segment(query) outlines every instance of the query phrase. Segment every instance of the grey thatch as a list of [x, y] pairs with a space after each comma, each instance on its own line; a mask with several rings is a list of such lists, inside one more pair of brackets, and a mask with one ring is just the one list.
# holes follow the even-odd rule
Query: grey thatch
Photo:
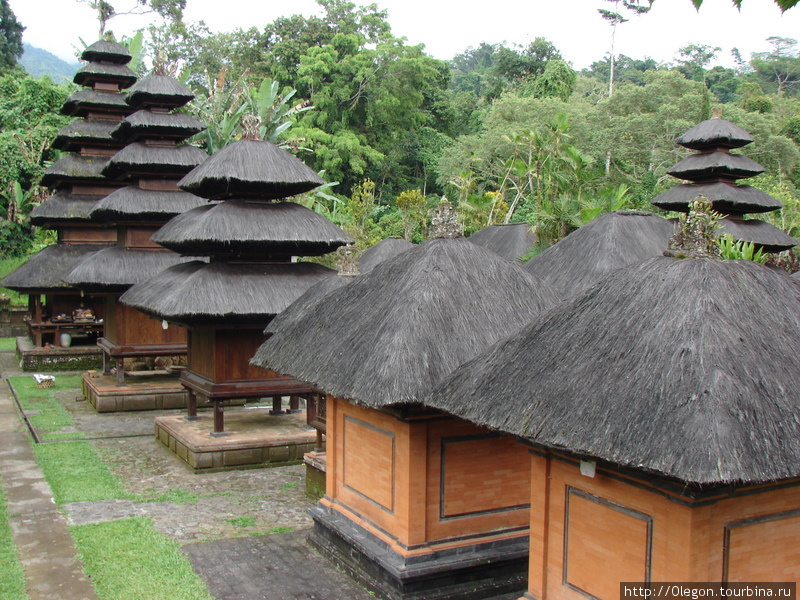
[[242, 200], [229, 200], [219, 203], [199, 207], [175, 217], [154, 234], [153, 241], [183, 254], [207, 255], [230, 254], [290, 255], [308, 256], [325, 254], [353, 241], [341, 229], [322, 216], [300, 205], [289, 202], [254, 202]]
[[188, 88], [173, 77], [151, 73], [140, 80], [129, 89], [126, 95], [126, 100], [132, 107], [137, 108], [144, 106], [157, 106], [177, 108], [185, 105], [194, 98], [194, 94]]
[[65, 278], [66, 282], [72, 286], [88, 292], [121, 291], [135, 284], [146, 280], [155, 274], [164, 270], [185, 260], [175, 253], [167, 251], [126, 248], [118, 246], [111, 246], [89, 256], [74, 267]]
[[120, 297], [120, 301], [150, 315], [188, 326], [202, 324], [221, 325], [243, 323], [265, 323], [273, 316], [281, 312], [313, 285], [325, 278], [335, 276], [335, 271], [313, 263], [260, 264], [192, 261], [172, 267], [133, 287]]
[[280, 313], [270, 322], [265, 330], [265, 334], [279, 333], [284, 329], [292, 326], [303, 318], [328, 296], [328, 294], [355, 280], [354, 276], [337, 275], [326, 278], [310, 287], [306, 292]]
[[151, 146], [139, 141], [125, 146], [110, 159], [102, 172], [104, 176], [112, 178], [129, 178], [133, 176], [154, 174], [179, 176], [186, 173], [207, 159], [208, 155], [202, 149], [189, 145], [184, 145], [171, 147]]
[[687, 148], [698, 150], [715, 147], [730, 148], [737, 148], [742, 147], [754, 141], [753, 137], [745, 130], [731, 122], [720, 118], [713, 118], [704, 121], [693, 127], [677, 138], [676, 143]]
[[713, 151], [688, 156], [668, 170], [668, 174], [679, 178], [691, 180], [710, 179], [721, 176], [732, 179], [752, 177], [761, 173], [765, 170], [762, 166], [746, 156], [732, 154], [721, 151]]
[[476, 232], [469, 237], [469, 241], [480, 245], [498, 254], [509, 261], [515, 261], [522, 257], [538, 240], [537, 236], [531, 231], [531, 225], [527, 223], [493, 224]]
[[23, 293], [43, 293], [71, 288], [64, 280], [75, 266], [88, 257], [106, 248], [108, 246], [83, 244], [78, 245], [57, 244], [46, 247], [32, 256], [23, 264], [0, 281], [1, 286]]
[[426, 403], [481, 425], [529, 439], [535, 444], [699, 484], [738, 482], [754, 483], [800, 476], [800, 371], [794, 363], [800, 352], [800, 289], [786, 275], [749, 261], [679, 260], [661, 257], [619, 270], [571, 302], [550, 311], [518, 333], [462, 366], [427, 399]]
[[358, 260], [358, 268], [360, 273], [366, 273], [372, 270], [378, 264], [403, 252], [412, 248], [413, 244], [402, 238], [393, 237], [387, 238], [370, 247], [362, 253]]
[[147, 110], [139, 110], [117, 123], [112, 135], [116, 139], [120, 140], [133, 141], [140, 138], [171, 138], [183, 140], [205, 129], [204, 125], [192, 116], [180, 113], [159, 113]]
[[495, 254], [462, 238], [430, 240], [381, 263], [368, 273], [360, 275], [350, 283], [330, 293], [301, 318], [268, 339], [251, 360], [252, 364], [292, 376], [336, 396], [375, 408], [398, 403], [417, 402], [456, 367], [490, 345], [521, 327], [540, 313], [558, 302], [558, 294], [549, 286], [529, 276], [518, 267]]
[[265, 199], [280, 199], [306, 192], [325, 183], [317, 174], [294, 155], [269, 142], [244, 139], [226, 147], [214, 154], [211, 158], [188, 174], [178, 183], [181, 188], [196, 195], [211, 199], [219, 199], [241, 197], [251, 197]]
[[63, 190], [59, 190], [55, 194], [31, 211], [30, 218], [32, 224], [39, 226], [55, 221], [89, 221], [91, 213], [100, 196], [94, 195], [73, 194]]
[[125, 101], [124, 96], [117, 92], [82, 89], [70, 95], [61, 109], [62, 114], [70, 116], [87, 116], [90, 111], [98, 111], [111, 112], [117, 114], [131, 114], [134, 110]]
[[120, 219], [128, 221], [149, 221], [154, 220], [163, 221], [196, 207], [206, 205], [208, 201], [183, 191], [144, 190], [134, 186], [126, 186], [115, 191], [94, 204], [90, 212], [91, 219], [100, 222], [113, 222]]
[[101, 171], [109, 161], [107, 157], [67, 154], [62, 157], [46, 169], [40, 184], [46, 187], [52, 187], [61, 183], [76, 182], [88, 182], [105, 181]]
[[642, 211], [616, 211], [599, 216], [525, 263], [522, 268], [531, 274], [549, 283], [567, 298], [582, 292], [612, 272], [627, 265], [663, 255], [674, 232], [674, 225], [664, 218]]
[[78, 70], [72, 81], [78, 85], [86, 86], [90, 86], [96, 81], [107, 81], [116, 83], [123, 89], [132, 85], [136, 80], [136, 75], [131, 69], [124, 65], [120, 64], [96, 63], [88, 63]]
[[81, 54], [81, 59], [90, 62], [99, 62], [103, 61], [118, 64], [128, 64], [132, 57], [127, 48], [118, 43], [104, 40], [99, 40], [85, 48]]
[[765, 212], [780, 209], [783, 205], [771, 196], [751, 186], [718, 181], [709, 183], [683, 184], [678, 185], [662, 193], [652, 200], [652, 204], [665, 210], [671, 211], [688, 212], [690, 202], [694, 200], [700, 195], [704, 196], [710, 200], [715, 210], [727, 213], [750, 213]]
[[112, 136], [112, 132], [118, 124], [116, 121], [105, 119], [78, 119], [63, 127], [58, 133], [52, 144], [53, 148], [69, 151], [79, 150], [82, 145], [91, 144], [111, 145], [118, 143]]
[[780, 229], [766, 222], [754, 219], [747, 220], [728, 218], [723, 218], [718, 221], [719, 228], [718, 233], [732, 235], [735, 240], [745, 240], [755, 244], [766, 252], [781, 252], [797, 245], [797, 241]]

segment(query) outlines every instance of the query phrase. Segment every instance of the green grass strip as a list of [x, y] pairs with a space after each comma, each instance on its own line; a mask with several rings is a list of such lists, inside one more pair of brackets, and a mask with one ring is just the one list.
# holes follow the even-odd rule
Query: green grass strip
[[0, 338], [0, 351], [16, 351], [16, 338]]
[[87, 441], [69, 441], [50, 444], [35, 444], [34, 449], [38, 462], [53, 492], [56, 503], [60, 505], [72, 502], [105, 500], [110, 499], [124, 499], [130, 497], [123, 487], [98, 456], [93, 447]]
[[58, 433], [64, 428], [74, 426], [74, 421], [62, 404], [55, 397], [55, 391], [80, 389], [81, 381], [81, 375], [56, 375], [54, 388], [37, 389], [35, 379], [31, 376], [16, 376], [8, 378], [12, 385], [23, 409], [29, 411], [34, 410], [38, 411], [39, 415], [31, 415], [27, 418], [37, 430], [45, 432], [41, 438], [45, 440], [70, 439], [83, 438], [84, 434], [80, 432]]
[[193, 570], [187, 558], [181, 553], [179, 544], [166, 538], [155, 530], [150, 520], [142, 516], [89, 525], [74, 526], [70, 529], [82, 558], [86, 572], [93, 582], [99, 600], [213, 600], [203, 582]]
[[4, 600], [28, 600], [29, 597], [26, 592], [26, 581], [24, 572], [21, 566], [9, 523], [6, 500], [1, 487], [0, 489], [0, 597]]

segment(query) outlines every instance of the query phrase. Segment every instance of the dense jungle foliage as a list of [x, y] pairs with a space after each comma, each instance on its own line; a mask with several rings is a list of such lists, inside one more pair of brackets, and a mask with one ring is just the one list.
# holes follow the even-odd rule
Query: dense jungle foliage
[[[290, 148], [332, 184], [300, 200], [345, 228], [364, 247], [390, 235], [418, 241], [426, 236], [429, 210], [444, 196], [457, 205], [467, 234], [494, 222], [532, 222], [543, 244], [552, 243], [600, 213], [621, 208], [655, 210], [648, 201], [677, 182], [665, 172], [689, 152], [675, 144], [675, 138], [715, 111], [750, 132], [756, 141], [741, 151], [767, 168], [766, 174], [747, 181], [782, 201], [784, 209], [764, 217], [795, 236], [800, 235], [800, 58], [796, 40], [770, 37], [771, 50], [745, 58], [738, 56], [735, 69], [712, 65], [720, 49], [699, 44], [677, 49], [674, 61], [662, 64], [646, 57], [602, 56], [587, 69], [576, 72], [553, 44], [540, 37], [526, 47], [484, 44], [466, 50], [449, 61], [438, 60], [393, 35], [385, 12], [374, 5], [358, 6], [344, 0], [317, 0], [325, 13], [318, 17], [289, 16], [250, 30], [213, 34], [202, 24], [182, 22], [180, 12], [185, 0], [159, 0], [160, 23], [126, 42], [135, 56], [132, 66], [143, 75], [155, 59], [198, 94], [188, 109], [209, 126], [194, 142], [213, 152], [240, 137], [242, 115], [254, 112], [262, 118], [262, 135]], [[45, 166], [59, 154], [49, 148], [56, 131], [67, 122], [58, 109], [74, 88], [30, 77], [12, 62], [0, 69], [0, 253], [17, 256], [48, 240], [45, 231], [32, 233], [26, 215], [48, 192], [37, 185]]]

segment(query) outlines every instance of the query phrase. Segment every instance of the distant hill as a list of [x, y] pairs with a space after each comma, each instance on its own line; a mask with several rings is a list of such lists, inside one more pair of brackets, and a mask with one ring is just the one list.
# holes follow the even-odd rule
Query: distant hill
[[47, 75], [56, 83], [67, 83], [71, 82], [76, 72], [82, 66], [77, 61], [72, 64], [68, 63], [47, 51], [30, 45], [26, 43], [23, 45], [24, 51], [22, 57], [18, 62], [32, 77], [39, 77]]

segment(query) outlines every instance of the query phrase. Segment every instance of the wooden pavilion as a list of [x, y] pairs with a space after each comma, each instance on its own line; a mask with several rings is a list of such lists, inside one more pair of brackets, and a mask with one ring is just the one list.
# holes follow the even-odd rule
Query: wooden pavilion
[[750, 178], [763, 172], [764, 168], [750, 158], [730, 151], [753, 143], [752, 135], [736, 125], [717, 116], [697, 124], [677, 139], [675, 143], [698, 152], [680, 161], [668, 171], [669, 175], [692, 182], [678, 185], [656, 197], [652, 202], [655, 206], [669, 211], [688, 212], [690, 202], [700, 195], [707, 197], [712, 203], [714, 210], [724, 215], [720, 222], [720, 233], [729, 234], [737, 241], [751, 242], [768, 252], [780, 252], [796, 245], [797, 241], [781, 230], [764, 221], [744, 217], [749, 213], [762, 213], [780, 209], [783, 205], [774, 198], [751, 186], [737, 184], [739, 180]]
[[523, 257], [537, 242], [539, 238], [532, 232], [530, 223], [505, 223], [490, 225], [476, 232], [467, 238], [470, 241], [491, 250], [510, 261], [516, 261]]
[[793, 362], [800, 351], [800, 289], [787, 274], [747, 261], [660, 257], [625, 267], [458, 369], [425, 402], [473, 423], [523, 439], [529, 450], [531, 536], [527, 599], [618, 599], [621, 582], [797, 582], [800, 578], [800, 429], [800, 373]]
[[391, 258], [324, 297], [300, 319], [275, 332], [257, 351], [252, 363], [305, 381], [327, 397], [327, 493], [311, 512], [316, 526], [311, 541], [335, 561], [386, 598], [482, 598], [523, 588], [527, 553], [528, 507], [525, 449], [489, 431], [420, 405], [420, 400], [455, 367], [557, 303], [557, 293], [498, 255], [463, 239], [434, 239]]
[[126, 65], [132, 57], [124, 47], [113, 42], [99, 41], [86, 48], [80, 57], [88, 63], [75, 75], [74, 81], [85, 88], [69, 97], [60, 112], [78, 118], [58, 132], [53, 147], [66, 153], [45, 171], [41, 184], [55, 188], [55, 194], [31, 212], [31, 224], [57, 231], [58, 242], [40, 251], [3, 280], [3, 286], [29, 295], [30, 314], [27, 323], [34, 346], [40, 348], [45, 343], [62, 346], [61, 334], [98, 336], [103, 333], [104, 311], [102, 303], [82, 295], [80, 291], [64, 282], [75, 264], [115, 242], [114, 232], [104, 229], [91, 221], [90, 211], [98, 200], [123, 185], [104, 176], [102, 170], [109, 158], [125, 144], [112, 136], [112, 132], [122, 119], [132, 112], [121, 91], [135, 82], [136, 76]]
[[296, 262], [292, 257], [324, 255], [353, 240], [330, 221], [298, 204], [282, 199], [311, 190], [322, 183], [321, 178], [293, 155], [270, 142], [245, 139], [223, 149], [180, 181], [181, 189], [214, 201], [175, 217], [154, 235], [152, 240], [184, 255], [209, 256], [209, 263], [193, 261], [177, 265], [132, 288], [121, 299], [128, 306], [188, 328], [188, 367], [181, 375], [181, 383], [190, 391], [190, 418], [195, 417], [197, 396], [214, 403], [213, 436], [224, 436], [223, 403], [233, 399], [273, 397], [273, 413], [281, 414], [281, 398], [311, 393], [307, 384], [250, 365], [249, 360], [264, 340], [264, 326], [314, 284], [336, 273], [313, 262]]
[[[113, 362], [116, 369], [116, 386], [125, 386], [125, 359], [141, 360], [145, 357], [186, 355], [186, 333], [181, 327], [163, 328], [161, 322], [119, 303], [119, 296], [131, 286], [181, 261], [179, 255], [151, 241], [151, 235], [172, 217], [204, 203], [203, 199], [177, 189], [177, 180], [208, 158], [200, 148], [182, 143], [205, 127], [196, 119], [174, 111], [191, 101], [193, 94], [174, 78], [158, 74], [150, 74], [131, 88], [125, 100], [134, 112], [118, 123], [111, 135], [127, 144], [103, 167], [103, 175], [128, 184], [97, 203], [90, 213], [91, 218], [114, 232], [116, 244], [84, 259], [67, 275], [67, 282], [90, 295], [104, 297], [106, 321], [105, 334], [98, 342], [104, 357], [104, 373], [110, 373]], [[89, 399], [98, 396], [87, 387]], [[87, 378], [84, 385], [91, 387], [94, 382]], [[135, 409], [146, 408], [137, 402]]]
[[662, 255], [674, 231], [674, 225], [668, 220], [645, 211], [620, 210], [600, 215], [536, 256], [522, 266], [527, 272], [546, 281], [560, 291], [564, 297], [571, 297], [586, 290], [612, 272], [625, 266]]

